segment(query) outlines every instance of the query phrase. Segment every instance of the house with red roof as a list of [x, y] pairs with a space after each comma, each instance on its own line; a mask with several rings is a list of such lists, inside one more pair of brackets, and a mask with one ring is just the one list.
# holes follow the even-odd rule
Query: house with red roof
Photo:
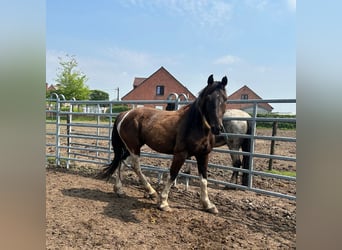
[[[196, 99], [196, 96], [184, 85], [180, 82], [169, 72], [163, 67], [158, 69], [158, 70], [148, 77], [135, 77], [133, 83], [133, 89], [120, 99], [127, 101], [132, 100], [166, 100], [171, 93], [182, 94], [186, 95], [189, 101], [192, 101]], [[143, 105], [160, 109], [165, 109], [166, 104], [145, 104]]]
[[[245, 85], [233, 93], [229, 96], [228, 97], [228, 101], [231, 100], [245, 100], [254, 99], [261, 100], [263, 99], [247, 86]], [[228, 103], [226, 108], [233, 109], [238, 109], [243, 110], [249, 113], [253, 113], [253, 103]], [[270, 104], [266, 103], [258, 103], [258, 108], [257, 106], [258, 113], [268, 113], [272, 112], [273, 108]]]

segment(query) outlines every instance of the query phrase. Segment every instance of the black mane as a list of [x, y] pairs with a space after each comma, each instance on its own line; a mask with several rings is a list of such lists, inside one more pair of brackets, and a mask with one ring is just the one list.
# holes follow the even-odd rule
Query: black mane
[[188, 133], [195, 128], [204, 128], [203, 119], [204, 114], [202, 112], [203, 106], [206, 96], [210, 95], [211, 94], [215, 91], [220, 91], [226, 98], [227, 96], [224, 87], [220, 81], [216, 81], [211, 84], [208, 84], [205, 88], [200, 91], [199, 95], [196, 99], [191, 105], [190, 103], [190, 108], [187, 119], [186, 124], [187, 129], [185, 130], [187, 134]]

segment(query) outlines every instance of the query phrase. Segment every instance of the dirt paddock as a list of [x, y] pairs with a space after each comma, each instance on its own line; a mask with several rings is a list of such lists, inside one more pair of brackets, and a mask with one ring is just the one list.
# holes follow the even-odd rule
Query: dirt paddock
[[[233, 190], [211, 184], [208, 189], [211, 201], [216, 204], [219, 211], [217, 215], [206, 213], [201, 208], [199, 197], [199, 185], [194, 181], [187, 192], [181, 182], [171, 189], [169, 200], [173, 212], [163, 212], [156, 208], [157, 201], [144, 198], [144, 192], [139, 184], [138, 179], [132, 171], [126, 170], [123, 174], [123, 183], [126, 196], [121, 198], [114, 195], [112, 180], [107, 182], [94, 178], [95, 174], [101, 167], [91, 165], [74, 166], [67, 170], [61, 167], [47, 166], [46, 171], [46, 249], [295, 249], [296, 237], [296, 202], [285, 199], [258, 194], [249, 191]], [[268, 187], [292, 194], [296, 193], [295, 185], [284, 181], [260, 178], [253, 181], [257, 187]], [[288, 169], [295, 170], [295, 165], [275, 161], [275, 169]], [[153, 175], [149, 176], [152, 186], [160, 190], [157, 179]], [[284, 143], [283, 151], [295, 153], [295, 147]], [[210, 158], [214, 161], [219, 161], [220, 156], [212, 154]], [[227, 174], [211, 172], [209, 175], [221, 174], [221, 178], [227, 178]], [[256, 165], [265, 166], [261, 159]], [[227, 165], [228, 157], [223, 159]]]

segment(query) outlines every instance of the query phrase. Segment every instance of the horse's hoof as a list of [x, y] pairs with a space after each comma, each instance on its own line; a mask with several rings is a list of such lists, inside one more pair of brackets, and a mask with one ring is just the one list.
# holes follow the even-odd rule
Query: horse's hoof
[[113, 190], [115, 195], [120, 198], [122, 198], [126, 197], [125, 191], [124, 193], [121, 189], [118, 189], [114, 188], [114, 190]]
[[162, 211], [168, 212], [172, 212], [172, 210], [168, 205], [166, 206], [159, 206], [158, 208]]
[[214, 206], [210, 208], [206, 208], [205, 211], [213, 214], [218, 214], [218, 208], [217, 210], [216, 206]]
[[126, 197], [126, 194], [123, 192], [119, 192], [121, 193], [115, 193], [115, 194], [118, 198], [122, 198]]
[[144, 195], [144, 199], [145, 198], [153, 200], [157, 199], [158, 195], [157, 192], [151, 193], [146, 193], [145, 191]]

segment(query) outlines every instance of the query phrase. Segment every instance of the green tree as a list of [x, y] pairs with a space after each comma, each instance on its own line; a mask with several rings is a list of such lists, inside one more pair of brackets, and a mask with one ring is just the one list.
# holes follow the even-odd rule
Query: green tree
[[91, 100], [109, 100], [109, 94], [103, 91], [99, 90], [91, 90], [89, 98]]
[[66, 55], [67, 58], [64, 60], [61, 58], [59, 58], [60, 62], [59, 61], [60, 66], [56, 81], [58, 82], [57, 87], [58, 85], [58, 92], [65, 96], [66, 100], [70, 100], [74, 97], [77, 100], [85, 100], [89, 99], [90, 90], [86, 84], [84, 83], [88, 80], [85, 74], [77, 70], [78, 62], [76, 61], [75, 56]]

